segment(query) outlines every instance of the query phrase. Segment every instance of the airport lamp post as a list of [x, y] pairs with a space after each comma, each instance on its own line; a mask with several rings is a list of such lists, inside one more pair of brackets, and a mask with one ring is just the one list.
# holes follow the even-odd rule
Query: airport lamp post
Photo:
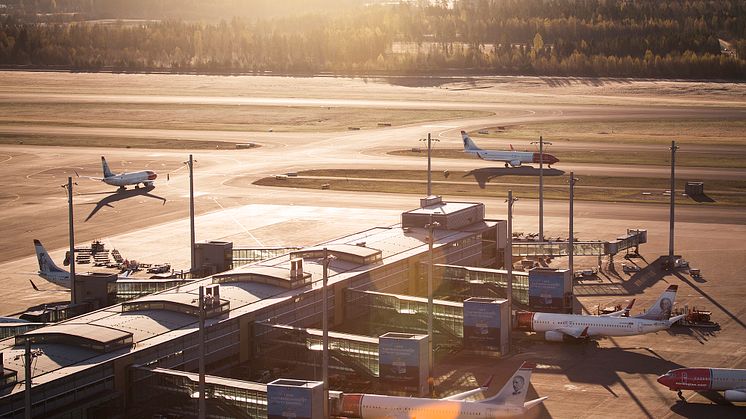
[[434, 215], [430, 214], [429, 219], [429, 223], [425, 226], [428, 230], [428, 250], [429, 260], [427, 274], [428, 311], [427, 323], [428, 339], [428, 383], [433, 384], [433, 369], [434, 365], [433, 342], [433, 270], [434, 264], [433, 247], [434, 237], [433, 230], [441, 225], [432, 219]]
[[[508, 304], [508, 310], [511, 321], [511, 328], [512, 326], [512, 299], [513, 295], [512, 288], [512, 269], [513, 265], [512, 258], [513, 257], [512, 250], [512, 224], [513, 218], [512, 211], [513, 203], [519, 199], [513, 197], [512, 190], [508, 190], [508, 198], [506, 201], [508, 205], [507, 240], [506, 242], [505, 265], [507, 272], [507, 285], [506, 292]], [[510, 341], [507, 346], [510, 347]]]
[[31, 370], [31, 341], [29, 337], [26, 337], [25, 344], [24, 364], [25, 381], [25, 385], [24, 400], [25, 404], [24, 415], [25, 419], [31, 419], [32, 415], [31, 390], [32, 383]]
[[328, 250], [325, 246], [323, 250], [323, 273], [322, 296], [322, 330], [323, 334], [322, 343], [323, 348], [322, 365], [322, 377], [324, 393], [324, 405], [323, 403], [324, 418], [329, 417], [329, 396], [328, 398], [329, 386], [328, 372], [329, 364], [329, 347], [328, 324], [328, 296], [327, 292], [328, 276], [328, 271], [329, 265], [334, 258], [328, 254]]
[[204, 331], [205, 325], [205, 309], [204, 286], [199, 286], [199, 331], [198, 336], [199, 342], [198, 349], [199, 379], [198, 390], [199, 394], [198, 405], [198, 419], [204, 419], [206, 416], [205, 385], [205, 350], [204, 345], [205, 335]]
[[62, 185], [62, 187], [66, 189], [68, 196], [68, 205], [69, 227], [69, 255], [70, 271], [69, 275], [70, 281], [71, 305], [76, 303], [75, 280], [75, 274], [74, 231], [73, 208], [73, 184], [72, 177], [68, 177], [68, 181], [67, 185]]
[[439, 140], [431, 138], [431, 134], [429, 133], [427, 139], [421, 139], [418, 141], [427, 141], [428, 155], [427, 181], [427, 195], [428, 197], [432, 195], [432, 189], [431, 166], [431, 154], [432, 142], [439, 142]]
[[189, 167], [189, 180], [190, 202], [190, 232], [191, 266], [191, 272], [189, 273], [194, 273], [196, 270], [195, 262], [196, 264], [195, 249], [195, 231], [194, 208], [194, 198], [193, 175], [193, 157], [190, 153], [189, 158], [187, 163]]
[[675, 214], [675, 154], [679, 147], [677, 146], [675, 141], [672, 141], [670, 149], [671, 151], [671, 165], [670, 188], [670, 202], [669, 249], [668, 262], [671, 270], [674, 266], [674, 236]]
[[568, 268], [570, 271], [572, 279], [574, 276], [574, 267], [573, 263], [574, 249], [574, 233], [573, 229], [574, 225], [574, 206], [574, 189], [575, 183], [580, 179], [574, 178], [574, 172], [570, 172], [570, 178], [569, 183], [570, 187], [569, 200], [569, 225], [568, 250]]
[[539, 144], [539, 162], [540, 166], [539, 187], [539, 241], [542, 242], [544, 241], [543, 214], [543, 148], [544, 144], [551, 145], [551, 142], [544, 142], [542, 136], [540, 136], [540, 140], [537, 142], [532, 142], [532, 144]]

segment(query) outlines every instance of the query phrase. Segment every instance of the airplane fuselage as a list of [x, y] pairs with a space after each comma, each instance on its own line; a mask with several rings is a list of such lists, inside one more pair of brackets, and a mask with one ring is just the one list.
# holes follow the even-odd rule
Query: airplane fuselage
[[156, 173], [152, 171], [137, 171], [139, 172], [122, 173], [122, 174], [105, 177], [101, 180], [110, 185], [122, 187], [129, 185], [137, 185], [141, 183], [144, 185], [151, 185], [157, 177]]
[[737, 401], [741, 402], [746, 401], [746, 369], [708, 368], [682, 368], [669, 371], [664, 375], [660, 376], [657, 381], [675, 391], [685, 390], [706, 391], [725, 391], [724, 397], [727, 401]]
[[626, 336], [650, 333], [667, 329], [671, 326], [667, 320], [652, 320], [629, 317], [619, 317], [586, 315], [524, 312], [518, 314], [517, 326], [519, 330], [539, 332], [553, 332], [559, 330], [583, 330], [587, 328], [586, 337], [599, 336]]
[[527, 411], [521, 406], [480, 403], [457, 400], [448, 400], [366, 394], [345, 394], [343, 403], [344, 409], [343, 413], [349, 417], [367, 419], [434, 418], [462, 419], [473, 418], [501, 418], [520, 417]]

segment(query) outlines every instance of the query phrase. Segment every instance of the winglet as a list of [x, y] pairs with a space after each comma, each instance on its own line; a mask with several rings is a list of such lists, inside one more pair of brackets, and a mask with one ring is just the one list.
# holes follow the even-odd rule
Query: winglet
[[494, 375], [491, 375], [485, 383], [481, 385], [481, 388], [485, 389], [489, 388], [490, 385], [494, 377]]
[[515, 151], [515, 150], [512, 144], [510, 144], [510, 147], [511, 151]]
[[628, 305], [624, 310], [621, 316], [622, 317], [629, 317], [630, 311], [631, 313], [632, 308], [635, 303], [636, 299], [632, 299], [630, 303]]
[[40, 291], [38, 287], [35, 285], [33, 281], [29, 279], [30, 283], [31, 283], [32, 287], [35, 291]]

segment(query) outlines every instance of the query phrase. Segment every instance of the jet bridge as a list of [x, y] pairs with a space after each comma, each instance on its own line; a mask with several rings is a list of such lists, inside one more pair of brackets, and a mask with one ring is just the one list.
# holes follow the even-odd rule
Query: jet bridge
[[[647, 230], [635, 229], [628, 229], [626, 235], [618, 238], [613, 241], [579, 241], [577, 240], [573, 242], [573, 256], [597, 256], [599, 257], [607, 255], [612, 256], [620, 252], [634, 248], [636, 253], [640, 244], [647, 243]], [[568, 256], [568, 241], [527, 241], [513, 240], [512, 247], [513, 256], [528, 257], [559, 257]]]

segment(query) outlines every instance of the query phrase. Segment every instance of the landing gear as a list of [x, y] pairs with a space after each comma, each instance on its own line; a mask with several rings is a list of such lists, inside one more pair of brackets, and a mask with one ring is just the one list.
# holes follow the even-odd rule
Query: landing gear
[[505, 168], [509, 168], [509, 164], [507, 163], [505, 163]]
[[681, 390], [679, 390], [678, 389], [677, 394], [679, 398], [682, 402], [686, 402], [686, 399], [684, 398]]

